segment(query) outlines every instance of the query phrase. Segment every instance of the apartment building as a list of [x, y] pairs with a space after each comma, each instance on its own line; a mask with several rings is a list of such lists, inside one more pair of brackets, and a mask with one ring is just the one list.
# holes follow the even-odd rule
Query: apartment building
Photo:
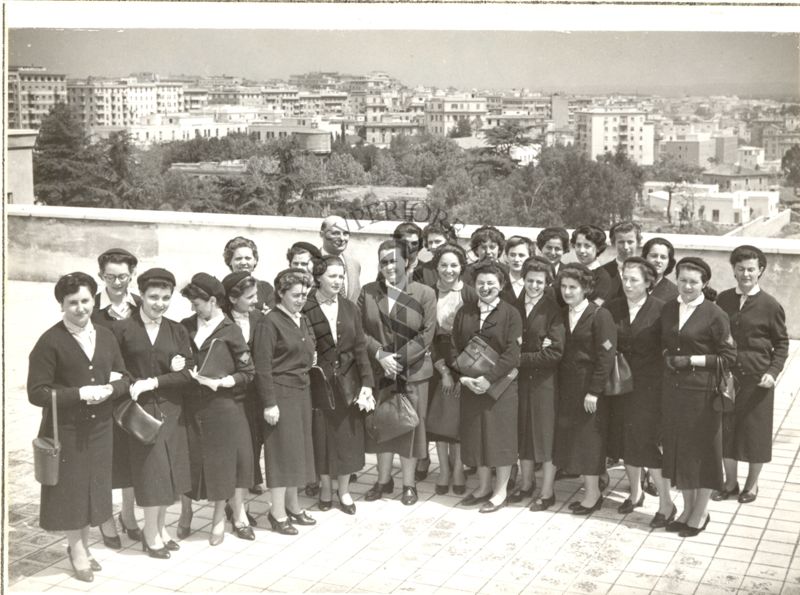
[[66, 75], [48, 72], [46, 68], [37, 66], [11, 66], [8, 71], [7, 86], [8, 127], [18, 129], [38, 129], [41, 125], [42, 119], [49, 114], [52, 108], [58, 103], [67, 103], [67, 92]]
[[432, 98], [426, 102], [425, 115], [425, 126], [428, 133], [438, 136], [446, 136], [456, 127], [459, 120], [464, 119], [469, 121], [473, 129], [481, 128], [487, 115], [487, 102], [485, 97], [479, 97], [472, 94], [465, 93]]
[[85, 126], [131, 126], [137, 124], [140, 118], [159, 113], [163, 114], [181, 112], [185, 109], [183, 84], [168, 82], [142, 83], [133, 78], [111, 81], [90, 79], [68, 81], [67, 86], [68, 103], [80, 116]]
[[576, 112], [576, 147], [592, 159], [596, 159], [598, 155], [616, 151], [617, 147], [621, 147], [632, 161], [640, 165], [652, 165], [654, 161], [654, 125], [647, 120], [647, 114], [643, 111], [631, 108], [591, 108]]

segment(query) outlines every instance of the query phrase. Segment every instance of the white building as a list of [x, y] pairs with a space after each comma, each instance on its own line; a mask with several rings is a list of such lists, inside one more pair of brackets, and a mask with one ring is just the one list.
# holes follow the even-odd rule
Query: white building
[[28, 129], [38, 129], [41, 125], [42, 120], [57, 103], [63, 103], [67, 101], [67, 87], [65, 75], [48, 72], [46, 68], [35, 66], [10, 66], [7, 77], [7, 92], [8, 124], [9, 128]]
[[179, 113], [185, 111], [184, 92], [182, 83], [164, 82], [138, 82], [135, 78], [121, 79], [114, 81], [102, 81], [89, 78], [84, 81], [67, 81], [67, 95], [68, 103], [80, 116], [85, 126], [90, 127], [126, 126], [138, 124], [140, 118], [155, 114]]
[[466, 119], [474, 130], [482, 128], [487, 114], [487, 103], [486, 98], [476, 96], [472, 94], [456, 94], [439, 97], [434, 97], [426, 102], [425, 113], [425, 126], [428, 133], [438, 136], [447, 136], [450, 131], [456, 128], [459, 120]]
[[231, 122], [217, 121], [212, 115], [200, 114], [180, 113], [176, 114], [155, 114], [141, 118], [137, 123], [124, 126], [90, 126], [89, 131], [94, 139], [105, 139], [115, 132], [127, 131], [134, 145], [145, 147], [155, 144], [174, 141], [186, 141], [198, 137], [206, 138], [223, 137], [233, 133], [247, 133], [247, 122]]
[[631, 108], [592, 108], [576, 112], [576, 146], [590, 158], [595, 159], [600, 155], [615, 152], [620, 146], [632, 161], [640, 165], [652, 165], [654, 161], [654, 125], [647, 120], [647, 114], [643, 111]]

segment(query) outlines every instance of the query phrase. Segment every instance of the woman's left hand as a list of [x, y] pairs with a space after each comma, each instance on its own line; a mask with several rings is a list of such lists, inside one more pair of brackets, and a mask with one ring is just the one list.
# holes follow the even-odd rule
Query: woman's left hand
[[197, 373], [196, 368], [191, 368], [189, 372], [193, 379], [201, 385], [205, 386], [215, 392], [216, 392], [222, 382], [222, 379], [215, 379], [209, 378], [202, 376]]
[[490, 388], [491, 384], [484, 376], [473, 379], [473, 384], [474, 388], [473, 391], [477, 394], [484, 394]]
[[776, 382], [774, 377], [766, 372], [761, 378], [758, 384], [759, 387], [766, 388], [770, 389], [775, 387]]
[[357, 399], [356, 402], [360, 410], [366, 412], [374, 411], [376, 404], [372, 389], [371, 387], [362, 387]]
[[597, 405], [598, 397], [591, 394], [587, 394], [584, 399], [584, 408], [587, 413], [595, 413], [597, 410]]

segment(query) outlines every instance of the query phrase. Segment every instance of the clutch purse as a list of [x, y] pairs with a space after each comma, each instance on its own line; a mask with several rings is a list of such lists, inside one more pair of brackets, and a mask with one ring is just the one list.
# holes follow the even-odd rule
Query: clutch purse
[[335, 406], [332, 389], [322, 369], [318, 366], [313, 366], [309, 369], [310, 389], [313, 408], [323, 410], [334, 410]]
[[626, 359], [622, 353], [617, 352], [615, 358], [610, 374], [605, 386], [604, 395], [612, 396], [625, 394], [633, 391], [633, 379], [630, 367]]
[[235, 372], [236, 368], [233, 358], [227, 345], [224, 340], [216, 339], [212, 340], [205, 358], [198, 372], [198, 375], [208, 378], [216, 379], [223, 378]]
[[154, 417], [147, 412], [135, 401], [131, 399], [125, 399], [114, 408], [113, 415], [115, 422], [125, 431], [143, 444], [149, 445], [154, 443], [163, 424], [163, 421]]
[[51, 412], [53, 423], [53, 438], [42, 437], [38, 437], [33, 440], [34, 472], [36, 481], [45, 486], [54, 486], [58, 484], [59, 478], [60, 446], [58, 431], [56, 397], [55, 390], [51, 390]]

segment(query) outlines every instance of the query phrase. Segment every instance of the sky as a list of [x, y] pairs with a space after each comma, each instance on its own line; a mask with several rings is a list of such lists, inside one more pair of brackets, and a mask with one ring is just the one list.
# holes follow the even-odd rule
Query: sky
[[317, 70], [359, 74], [381, 69], [408, 85], [488, 89], [528, 88], [534, 91], [584, 93], [633, 93], [673, 95], [738, 94], [748, 96], [800, 97], [800, 35], [793, 33], [725, 32], [639, 32], [471, 31], [379, 31], [154, 29], [70, 30], [22, 28], [9, 30], [9, 65], [40, 65], [69, 77], [120, 76], [143, 71], [161, 74], [233, 75], [262, 80]]

